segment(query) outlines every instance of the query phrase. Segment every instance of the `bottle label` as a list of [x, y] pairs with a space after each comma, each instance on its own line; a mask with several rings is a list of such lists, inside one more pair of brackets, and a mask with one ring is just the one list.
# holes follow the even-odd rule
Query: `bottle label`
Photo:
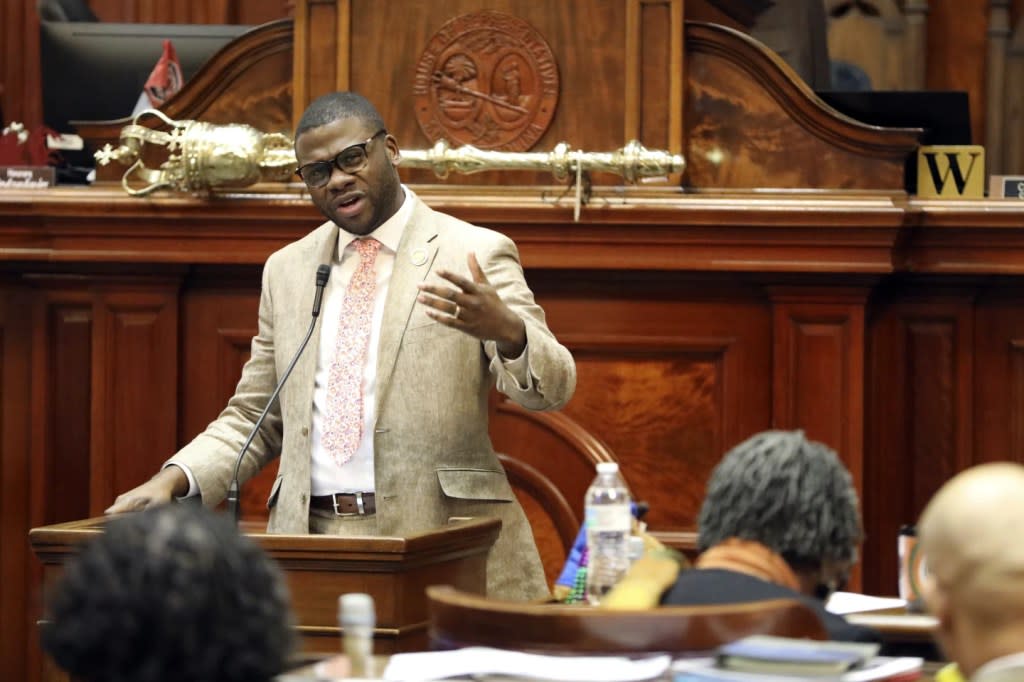
[[629, 533], [631, 529], [631, 513], [629, 504], [616, 504], [612, 505], [595, 505], [586, 507], [586, 523], [589, 532], [622, 532]]
[[928, 576], [927, 568], [916, 537], [906, 534], [899, 534], [898, 539], [899, 573], [899, 596], [909, 602], [915, 602], [921, 598], [921, 586]]

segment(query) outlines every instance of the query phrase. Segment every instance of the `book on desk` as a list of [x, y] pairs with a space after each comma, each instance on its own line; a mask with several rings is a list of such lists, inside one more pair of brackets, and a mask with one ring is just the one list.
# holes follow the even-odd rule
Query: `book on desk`
[[837, 675], [862, 666], [878, 654], [879, 645], [871, 643], [825, 642], [760, 635], [747, 637], [719, 648], [716, 658], [717, 665], [722, 668], [740, 671], [805, 675]]
[[874, 644], [806, 640], [765, 636], [753, 636], [722, 646], [713, 657], [676, 660], [672, 666], [673, 682], [775, 682], [785, 680], [837, 680], [843, 682], [868, 682], [872, 680], [889, 680], [893, 682], [907, 682], [919, 678], [923, 665], [923, 659], [914, 657], [877, 657], [878, 645]]

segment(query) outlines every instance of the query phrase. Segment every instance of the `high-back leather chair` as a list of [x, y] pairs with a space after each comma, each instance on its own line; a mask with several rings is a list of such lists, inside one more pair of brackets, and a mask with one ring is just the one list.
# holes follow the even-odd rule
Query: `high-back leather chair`
[[606, 610], [593, 607], [501, 601], [463, 592], [448, 586], [432, 586], [427, 589], [429, 618], [428, 635], [433, 649], [449, 649], [470, 646], [483, 646], [524, 651], [619, 654], [641, 652], [706, 652], [728, 642], [751, 635], [760, 634], [826, 640], [825, 630], [817, 615], [806, 605], [790, 599], [707, 606], [669, 606], [633, 611]]

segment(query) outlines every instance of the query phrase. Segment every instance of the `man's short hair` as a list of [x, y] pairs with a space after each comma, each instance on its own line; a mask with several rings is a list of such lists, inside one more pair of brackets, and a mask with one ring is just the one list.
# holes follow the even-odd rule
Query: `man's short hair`
[[823, 444], [807, 440], [802, 431], [766, 431], [752, 437], [730, 450], [713, 472], [699, 518], [699, 549], [703, 551], [733, 536], [762, 543], [793, 565], [819, 566], [824, 560], [854, 561], [862, 533], [857, 494], [850, 475], [835, 453]]
[[296, 127], [294, 138], [296, 142], [301, 135], [309, 130], [346, 118], [357, 118], [375, 131], [386, 127], [380, 114], [371, 102], [357, 93], [345, 91], [328, 93], [319, 97], [311, 102], [302, 115]]
[[103, 534], [83, 548], [79, 556], [71, 560], [49, 601], [47, 621], [42, 630], [42, 646], [64, 670], [83, 680], [94, 682], [264, 682], [283, 670], [294, 642], [288, 595], [280, 570], [260, 548], [238, 533], [231, 522], [204, 509], [201, 505], [173, 504], [109, 520]]

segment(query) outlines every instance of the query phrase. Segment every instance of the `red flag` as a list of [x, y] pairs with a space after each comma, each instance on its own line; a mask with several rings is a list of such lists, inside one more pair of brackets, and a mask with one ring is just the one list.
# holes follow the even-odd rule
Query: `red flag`
[[157, 108], [182, 88], [183, 80], [180, 64], [171, 40], [163, 40], [163, 53], [145, 84], [144, 90], [152, 107]]

